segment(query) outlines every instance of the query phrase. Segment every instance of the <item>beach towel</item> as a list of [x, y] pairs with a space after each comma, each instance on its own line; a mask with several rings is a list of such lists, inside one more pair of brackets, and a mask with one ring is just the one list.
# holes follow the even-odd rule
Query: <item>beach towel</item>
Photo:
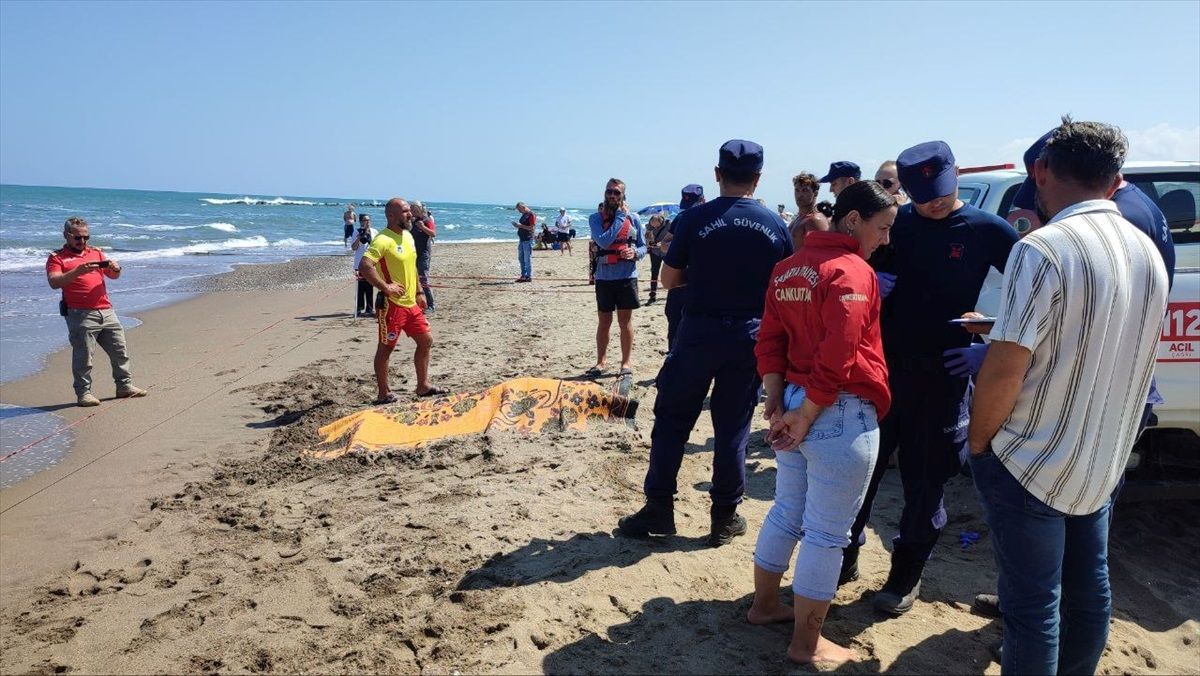
[[620, 423], [632, 426], [637, 407], [637, 401], [590, 382], [579, 382], [540, 378], [522, 378], [506, 381], [482, 391], [458, 393], [424, 401], [391, 404], [367, 409], [342, 418], [318, 429], [322, 440], [316, 447], [305, 451], [304, 455], [325, 459], [337, 458], [352, 452], [377, 452], [384, 449], [409, 448], [431, 441], [448, 437], [508, 430], [529, 434], [561, 430], [583, 430], [591, 423]]

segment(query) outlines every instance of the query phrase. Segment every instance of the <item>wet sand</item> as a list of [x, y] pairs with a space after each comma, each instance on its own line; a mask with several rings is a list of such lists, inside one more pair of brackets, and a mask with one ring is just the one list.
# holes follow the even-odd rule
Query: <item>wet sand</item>
[[[790, 626], [752, 627], [743, 620], [751, 598], [751, 552], [774, 489], [774, 461], [756, 420], [747, 464], [750, 534], [719, 550], [704, 546], [712, 427], [702, 415], [680, 474], [676, 537], [646, 542], [612, 536], [617, 517], [639, 507], [653, 416], [653, 377], [662, 359], [666, 330], [661, 303], [635, 312], [635, 394], [641, 398], [636, 429], [613, 426], [527, 437], [504, 434], [449, 439], [418, 450], [320, 461], [301, 457], [320, 425], [366, 406], [373, 396], [374, 323], [349, 317], [354, 292], [347, 259], [335, 257], [244, 268], [206, 282], [203, 296], [139, 316], [145, 323], [128, 334], [137, 381], [152, 390], [146, 399], [113, 401], [110, 382], [99, 387], [105, 405], [93, 410], [72, 407], [68, 353], [59, 353], [34, 377], [3, 386], [6, 403], [52, 408], [76, 425], [74, 448], [58, 465], [0, 493], [0, 672], [294, 672], [809, 673], [784, 658]], [[431, 317], [435, 340], [431, 371], [435, 384], [457, 390], [481, 388], [515, 376], [576, 377], [594, 361], [594, 302], [585, 280], [586, 256], [534, 252], [535, 283], [516, 285], [515, 245], [439, 245], [435, 255], [437, 313]], [[878, 617], [870, 610], [870, 594], [882, 585], [902, 497], [895, 471], [884, 482], [860, 563], [863, 578], [839, 590], [826, 635], [857, 648], [865, 660], [841, 669], [853, 673], [999, 673], [987, 647], [1000, 637], [1000, 624], [968, 610], [974, 593], [995, 587], [989, 539], [969, 479], [958, 477], [948, 487], [949, 524], [928, 568], [920, 601], [898, 620]], [[1200, 507], [1195, 502], [1120, 505], [1110, 546], [1116, 612], [1101, 673], [1200, 673]], [[412, 398], [411, 341], [402, 341], [392, 359], [392, 388]], [[962, 550], [957, 536], [965, 530], [983, 534], [979, 543]], [[618, 361], [615, 335], [609, 363]]]

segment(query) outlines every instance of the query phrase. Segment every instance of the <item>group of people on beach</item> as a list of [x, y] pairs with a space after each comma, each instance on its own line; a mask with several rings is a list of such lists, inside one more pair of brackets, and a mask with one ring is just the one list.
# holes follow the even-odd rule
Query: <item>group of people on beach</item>
[[[823, 178], [804, 172], [793, 178], [798, 211], [790, 224], [753, 198], [763, 168], [763, 148], [751, 141], [733, 140], [721, 146], [714, 174], [721, 194], [706, 203], [701, 186], [691, 183], [681, 192], [680, 213], [668, 226], [655, 217], [646, 231], [624, 202], [625, 182], [611, 178], [589, 226], [596, 247], [597, 362], [588, 375], [602, 374], [613, 310], [621, 327], [622, 374], [629, 372], [632, 310], [638, 307], [636, 263], [651, 251], [661, 255], [650, 289], [667, 288], [668, 352], [658, 375], [644, 507], [617, 522], [620, 533], [640, 537], [676, 533], [673, 503], [686, 443], [708, 397], [714, 437], [709, 544], [720, 547], [749, 530], [737, 510], [745, 489], [745, 456], [753, 413], [765, 391], [766, 440], [777, 455], [775, 502], [760, 529], [754, 556], [754, 601], [747, 618], [753, 624], [795, 621], [788, 657], [799, 662], [846, 662], [854, 653], [821, 637], [824, 618], [839, 586], [858, 578], [858, 553], [886, 462], [896, 452], [905, 496], [886, 581], [871, 602], [879, 612], [899, 616], [913, 607], [927, 562], [947, 522], [943, 486], [969, 463], [996, 554], [1000, 589], [976, 596], [977, 610], [1003, 618], [1002, 673], [1094, 673], [1107, 639], [1111, 602], [1107, 563], [1108, 527], [1129, 451], [1149, 418], [1155, 350], [1173, 268], [1170, 234], [1161, 211], [1121, 174], [1128, 142], [1115, 126], [1066, 118], [1026, 152], [1027, 177], [1015, 205], [1036, 212], [1038, 221], [1022, 238], [1004, 219], [964, 203], [958, 196], [958, 166], [949, 145], [934, 140], [906, 148], [867, 181], [853, 162], [835, 162]], [[990, 267], [1004, 274], [998, 316], [986, 319], [973, 311]], [[792, 608], [780, 602], [777, 589], [795, 551]], [[829, 183], [835, 203], [816, 203], [819, 183]]]
[[[835, 161], [824, 178], [801, 172], [793, 180], [798, 210], [790, 224], [754, 198], [765, 161], [761, 145], [736, 139], [721, 145], [714, 174], [720, 195], [708, 201], [699, 183], [683, 187], [676, 218], [651, 217], [647, 228], [627, 205], [625, 181], [611, 177], [589, 226], [595, 261], [597, 361], [587, 375], [603, 375], [613, 314], [619, 325], [622, 376], [631, 374], [632, 312], [639, 307], [637, 263], [651, 255], [653, 303], [660, 283], [667, 292], [668, 352], [658, 373], [644, 507], [618, 521], [619, 532], [635, 537], [676, 534], [674, 500], [684, 449], [708, 398], [714, 435], [709, 544], [721, 547], [749, 530], [738, 510], [745, 490], [745, 457], [753, 414], [765, 393], [766, 440], [777, 456], [775, 501], [760, 528], [753, 558], [754, 600], [746, 618], [753, 624], [795, 621], [788, 656], [796, 662], [846, 662], [855, 653], [822, 637], [823, 622], [839, 586], [857, 578], [862, 535], [887, 461], [896, 452], [905, 497], [887, 580], [871, 602], [880, 613], [905, 614], [919, 595], [924, 569], [947, 521], [943, 485], [969, 464], [996, 554], [998, 593], [977, 596], [977, 609], [1004, 617], [1003, 674], [1094, 673], [1107, 639], [1111, 604], [1107, 562], [1108, 527], [1129, 451], [1151, 414], [1155, 351], [1173, 269], [1170, 234], [1161, 210], [1121, 175], [1128, 143], [1117, 127], [1065, 118], [1024, 154], [1028, 176], [1014, 203], [1035, 213], [1038, 222], [1021, 237], [1006, 221], [959, 200], [957, 161], [946, 142], [928, 141], [906, 148], [866, 181], [855, 163]], [[416, 396], [446, 394], [429, 382], [433, 301], [427, 278], [435, 221], [423, 204], [393, 197], [384, 208], [386, 228], [375, 230], [368, 214], [359, 215], [352, 237], [360, 313], [375, 313], [380, 334], [374, 362], [379, 405], [398, 401], [388, 385], [388, 360], [402, 332], [415, 341]], [[47, 283], [62, 291], [78, 405], [92, 407], [91, 354], [96, 343], [109, 353], [118, 397], [145, 396], [132, 382], [123, 335], [103, 283], [121, 276], [121, 266], [89, 245], [88, 223], [73, 217], [64, 224], [65, 245], [46, 260]], [[1000, 309], [993, 319], [975, 314], [975, 303], [990, 267], [1003, 273]], [[529, 256], [537, 216], [518, 202], [522, 283], [532, 280]], [[791, 608], [779, 601], [779, 585], [795, 554]], [[834, 203], [816, 203], [819, 183], [830, 183]]]

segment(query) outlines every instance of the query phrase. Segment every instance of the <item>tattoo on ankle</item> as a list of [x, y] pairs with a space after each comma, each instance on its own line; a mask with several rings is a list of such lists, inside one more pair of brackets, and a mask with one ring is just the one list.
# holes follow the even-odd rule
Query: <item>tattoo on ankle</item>
[[810, 613], [807, 619], [807, 624], [810, 629], [817, 630], [821, 629], [825, 617], [824, 615], [820, 615], [814, 611]]

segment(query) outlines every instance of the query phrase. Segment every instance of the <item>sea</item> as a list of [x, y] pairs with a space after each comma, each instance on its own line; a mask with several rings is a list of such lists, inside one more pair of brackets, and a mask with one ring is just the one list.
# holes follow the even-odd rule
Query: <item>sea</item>
[[[89, 222], [91, 243], [122, 264], [122, 279], [108, 283], [109, 296], [127, 329], [138, 323], [128, 315], [184, 299], [195, 293], [189, 279], [226, 272], [238, 264], [274, 263], [305, 256], [345, 255], [342, 214], [350, 203], [358, 213], [368, 213], [376, 229], [386, 226], [383, 209], [387, 197], [230, 194], [0, 185], [0, 385], [43, 369], [46, 356], [67, 344], [66, 328], [58, 312], [59, 293], [48, 287], [43, 266], [49, 253], [63, 246], [62, 226], [68, 217], [80, 216]], [[425, 202], [437, 221], [437, 246], [483, 242], [516, 242], [514, 205]], [[5, 404], [0, 393], [0, 458], [58, 428], [63, 422], [55, 414]], [[70, 435], [64, 434], [37, 446], [37, 455], [28, 451], [0, 461], [0, 489], [59, 461], [70, 447]], [[559, 205], [530, 206], [541, 219], [557, 219]], [[578, 228], [585, 227], [589, 210], [567, 207]], [[63, 375], [63, 402], [73, 400], [69, 372]]]

